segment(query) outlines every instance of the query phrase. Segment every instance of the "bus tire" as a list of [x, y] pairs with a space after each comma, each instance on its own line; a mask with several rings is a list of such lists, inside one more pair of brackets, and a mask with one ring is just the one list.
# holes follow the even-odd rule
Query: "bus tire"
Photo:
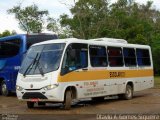
[[120, 94], [119, 97], [121, 99], [129, 100], [133, 98], [133, 89], [129, 84], [128, 86], [127, 84], [126, 89], [124, 94]]
[[1, 84], [1, 90], [0, 90], [2, 95], [5, 96], [9, 96], [10, 94], [10, 92], [7, 88], [7, 86], [5, 82], [3, 81]]
[[64, 108], [65, 110], [69, 110], [71, 107], [72, 99], [72, 95], [70, 90], [67, 90], [65, 94], [64, 104]]
[[34, 102], [27, 101], [27, 107], [29, 108], [33, 108], [34, 106]]

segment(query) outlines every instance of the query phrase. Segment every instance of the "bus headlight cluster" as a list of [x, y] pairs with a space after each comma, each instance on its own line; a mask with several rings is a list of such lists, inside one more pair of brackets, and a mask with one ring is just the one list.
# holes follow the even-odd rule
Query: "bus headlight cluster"
[[16, 86], [16, 90], [21, 91], [23, 90], [23, 88], [17, 85]]
[[45, 90], [50, 90], [55, 88], [59, 86], [59, 84], [52, 84], [54, 85], [49, 85], [45, 87], [42, 88]]

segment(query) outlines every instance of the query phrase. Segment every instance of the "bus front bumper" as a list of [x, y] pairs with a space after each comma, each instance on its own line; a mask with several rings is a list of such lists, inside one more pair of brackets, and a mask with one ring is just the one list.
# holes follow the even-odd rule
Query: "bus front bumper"
[[59, 97], [61, 96], [57, 95], [59, 94], [55, 94], [57, 93], [56, 90], [57, 89], [54, 89], [46, 91], [42, 90], [28, 90], [18, 91], [17, 89], [16, 93], [19, 100], [24, 101], [31, 101], [36, 102], [40, 101], [53, 102], [63, 102], [63, 99]]

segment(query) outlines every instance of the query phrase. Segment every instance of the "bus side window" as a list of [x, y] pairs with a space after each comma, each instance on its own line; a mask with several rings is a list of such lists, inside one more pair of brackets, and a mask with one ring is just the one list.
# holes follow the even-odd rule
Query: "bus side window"
[[0, 57], [4, 58], [13, 57], [19, 54], [21, 46], [21, 40], [19, 39], [10, 39], [12, 40], [2, 41], [0, 43], [0, 54], [1, 56]]
[[61, 73], [62, 75], [75, 70], [84, 68], [88, 67], [88, 46], [87, 44], [73, 43], [71, 44], [70, 44], [66, 50], [63, 61], [62, 65], [62, 69]]
[[125, 66], [129, 67], [130, 66], [136, 66], [137, 62], [136, 64], [136, 57], [134, 48], [123, 48], [123, 52], [124, 58]]
[[139, 66], [150, 66], [151, 64], [149, 50], [147, 49], [136, 49], [137, 61]]
[[124, 65], [123, 61], [122, 50], [120, 47], [108, 47], [107, 52], [108, 50], [108, 57], [109, 65], [112, 67], [120, 67]]
[[104, 46], [100, 46], [90, 45], [89, 49], [90, 53], [90, 59], [92, 68], [93, 67], [106, 67], [108, 64], [107, 59], [106, 48]]

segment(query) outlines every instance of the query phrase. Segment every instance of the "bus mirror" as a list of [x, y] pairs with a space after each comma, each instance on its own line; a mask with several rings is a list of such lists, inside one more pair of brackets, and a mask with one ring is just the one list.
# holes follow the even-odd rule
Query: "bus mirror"
[[62, 68], [61, 73], [61, 75], [65, 75], [69, 70], [69, 67], [67, 66], [64, 67], [66, 68]]

